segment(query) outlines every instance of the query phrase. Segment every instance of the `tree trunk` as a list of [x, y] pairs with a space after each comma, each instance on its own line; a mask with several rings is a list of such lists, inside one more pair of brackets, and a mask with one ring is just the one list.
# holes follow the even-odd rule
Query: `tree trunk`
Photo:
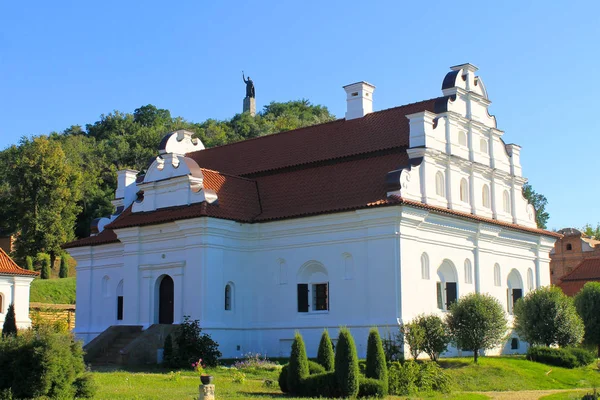
[[478, 362], [478, 355], [479, 357], [478, 351], [480, 350], [476, 349], [474, 351], [474, 363], [477, 364]]

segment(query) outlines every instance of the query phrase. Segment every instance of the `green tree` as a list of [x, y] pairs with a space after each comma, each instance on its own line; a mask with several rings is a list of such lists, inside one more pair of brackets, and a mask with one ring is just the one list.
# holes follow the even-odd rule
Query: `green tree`
[[323, 332], [321, 337], [317, 355], [317, 362], [324, 367], [326, 371], [334, 371], [334, 353], [332, 343], [329, 336], [327, 329], [326, 328]]
[[576, 310], [572, 299], [565, 295], [560, 288], [553, 286], [548, 287], [542, 287], [530, 292], [515, 304], [514, 311], [515, 316], [514, 327], [519, 336], [531, 344], [548, 346], [555, 345], [563, 346], [576, 345], [582, 341], [584, 333], [584, 325]]
[[290, 393], [297, 394], [301, 392], [302, 386], [302, 380], [309, 376], [309, 369], [305, 346], [302, 337], [299, 332], [296, 332], [293, 344], [292, 345], [291, 354], [288, 366], [287, 386]]
[[415, 319], [416, 324], [422, 328], [423, 332], [423, 338], [421, 350], [428, 354], [431, 360], [437, 362], [440, 354], [446, 351], [451, 339], [446, 325], [442, 319], [436, 315], [432, 314], [430, 315], [420, 315]]
[[380, 335], [376, 328], [372, 328], [369, 333], [367, 347], [366, 369], [365, 373], [366, 377], [376, 379], [381, 381], [384, 387], [385, 396], [387, 395], [388, 389], [388, 373], [386, 360]]
[[425, 337], [425, 332], [422, 326], [421, 326], [414, 320], [410, 322], [405, 324], [400, 327], [400, 331], [409, 347], [409, 351], [414, 360], [416, 360], [422, 351], [424, 345]]
[[49, 257], [45, 257], [41, 259], [41, 271], [40, 278], [43, 279], [50, 279], [51, 275], [50, 259]]
[[335, 365], [334, 370], [339, 387], [341, 396], [345, 398], [354, 397], [358, 394], [359, 388], [359, 378], [360, 374], [359, 370], [358, 359], [355, 343], [350, 331], [346, 328], [340, 328], [335, 356]]
[[457, 347], [464, 350], [473, 351], [474, 355], [474, 363], [478, 362], [479, 351], [495, 347], [501, 344], [506, 333], [507, 327], [507, 319], [502, 306], [496, 298], [488, 294], [472, 293], [461, 298], [451, 306], [446, 321], [453, 341]]
[[6, 337], [11, 335], [16, 336], [17, 334], [16, 318], [15, 314], [14, 305], [15, 304], [11, 303], [8, 308], [7, 312], [3, 326], [2, 333], [2, 337]]
[[25, 256], [43, 251], [50, 254], [52, 262], [61, 250], [61, 245], [74, 238], [74, 224], [80, 208], [77, 203], [81, 197], [80, 185], [81, 181], [81, 174], [69, 165], [60, 144], [45, 137], [38, 137], [31, 139], [23, 138], [18, 149], [14, 147], [10, 153], [10, 167], [5, 178], [11, 189], [10, 196], [11, 210], [15, 214], [9, 217], [14, 221], [14, 226], [19, 233], [15, 242], [17, 258], [23, 260]]
[[61, 257], [59, 274], [59, 278], [67, 278], [69, 273], [68, 257], [65, 252]]
[[575, 305], [577, 310], [583, 321], [585, 330], [584, 338], [586, 343], [597, 346], [597, 355], [600, 359], [600, 282], [587, 282], [579, 293], [575, 297]]
[[600, 223], [597, 223], [596, 227], [594, 228], [591, 224], [587, 224], [583, 227], [582, 232], [587, 236], [592, 238], [593, 239], [600, 240]]
[[33, 259], [31, 256], [26, 256], [25, 261], [26, 269], [32, 271], [34, 270]]
[[549, 214], [545, 208], [548, 202], [545, 196], [534, 191], [530, 184], [524, 184], [523, 187], [523, 195], [528, 202], [533, 205], [536, 213], [536, 220], [538, 228], [545, 229], [547, 228], [547, 222], [549, 218]]

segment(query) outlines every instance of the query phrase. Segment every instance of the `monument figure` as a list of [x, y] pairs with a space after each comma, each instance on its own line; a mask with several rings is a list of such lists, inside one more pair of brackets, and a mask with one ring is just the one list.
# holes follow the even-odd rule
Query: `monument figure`
[[250, 77], [246, 78], [244, 72], [242, 71], [243, 80], [246, 84], [246, 96], [243, 101], [243, 112], [249, 112], [251, 116], [255, 116], [256, 112], [255, 95], [255, 89], [254, 84]]
[[253, 98], [255, 98], [255, 89], [254, 84], [250, 77], [248, 76], [247, 80], [244, 75], [244, 73], [242, 70], [243, 76], [243, 80], [246, 84], [246, 97]]

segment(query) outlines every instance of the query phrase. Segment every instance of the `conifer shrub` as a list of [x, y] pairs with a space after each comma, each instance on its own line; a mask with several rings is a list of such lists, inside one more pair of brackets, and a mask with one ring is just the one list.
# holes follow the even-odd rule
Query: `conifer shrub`
[[309, 371], [309, 375], [319, 374], [327, 372], [323, 366], [315, 361], [309, 360], [308, 363]]
[[384, 392], [384, 396], [387, 395], [388, 383], [388, 374], [387, 365], [383, 348], [381, 338], [377, 329], [373, 327], [370, 331], [368, 339], [367, 349], [366, 370], [365, 374], [366, 378], [370, 378], [382, 381]]
[[296, 332], [292, 346], [290, 360], [288, 365], [287, 378], [288, 389], [291, 394], [300, 394], [302, 387], [302, 381], [309, 376], [309, 368], [307, 355], [303, 339], [299, 332]]
[[318, 363], [325, 368], [326, 371], [333, 371], [334, 369], [335, 356], [334, 353], [332, 343], [327, 330], [324, 330], [321, 338], [318, 350], [317, 359]]
[[323, 373], [311, 375], [303, 379], [300, 393], [299, 394], [306, 397], [317, 397], [334, 398], [341, 397], [342, 395], [339, 388], [336, 375], [334, 371], [329, 371]]
[[14, 309], [14, 305], [15, 304], [11, 303], [8, 308], [4, 323], [3, 325], [2, 334], [3, 337], [12, 336], [16, 336], [17, 334], [16, 318]]
[[32, 271], [34, 270], [34, 266], [33, 259], [31, 256], [27, 256], [25, 259], [25, 261], [26, 269]]
[[387, 382], [377, 379], [361, 377], [359, 381], [359, 390], [358, 397], [361, 398], [369, 397], [370, 398], [384, 398], [387, 394]]
[[40, 278], [43, 279], [50, 279], [51, 273], [50, 261], [50, 257], [48, 255], [44, 255], [47, 257], [42, 257], [40, 261], [41, 267], [41, 271]]
[[91, 373], [87, 372], [78, 377], [73, 384], [75, 388], [75, 394], [76, 398], [93, 398], [97, 390], [97, 385]]
[[188, 316], [184, 316], [183, 321], [173, 333], [174, 351], [174, 355], [171, 359], [174, 364], [173, 367], [190, 368], [193, 363], [201, 359], [203, 364], [209, 367], [214, 367], [218, 364], [218, 360], [222, 353], [218, 350], [219, 344], [211, 338], [210, 334], [203, 334], [199, 324], [199, 320], [193, 320]]
[[288, 370], [289, 364], [287, 364], [283, 366], [279, 375], [278, 381], [280, 389], [283, 393], [288, 393], [289, 391], [288, 384], [287, 379], [288, 381]]
[[177, 363], [173, 360], [174, 355], [173, 342], [172, 335], [168, 334], [165, 339], [163, 347], [163, 364], [167, 366], [172, 366]]
[[341, 397], [354, 397], [358, 394], [359, 388], [359, 377], [360, 375], [358, 363], [358, 358], [354, 339], [347, 328], [341, 328], [339, 333], [335, 356], [335, 373], [340, 391]]
[[64, 253], [61, 257], [60, 263], [59, 278], [67, 278], [69, 273], [69, 269], [68, 260], [67, 256]]

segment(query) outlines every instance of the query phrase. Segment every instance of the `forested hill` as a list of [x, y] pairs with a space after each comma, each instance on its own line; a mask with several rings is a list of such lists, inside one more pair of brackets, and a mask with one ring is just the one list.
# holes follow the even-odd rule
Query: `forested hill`
[[0, 152], [0, 232], [18, 232], [15, 257], [22, 262], [26, 256], [46, 252], [54, 257], [59, 254], [61, 245], [78, 237], [88, 236], [91, 219], [110, 214], [116, 185], [116, 171], [125, 168], [144, 170], [156, 155], [159, 142], [166, 133], [179, 129], [191, 130], [208, 148], [246, 139], [331, 121], [336, 118], [325, 107], [314, 105], [305, 100], [282, 103], [272, 102], [253, 118], [247, 113], [234, 115], [230, 120], [221, 121], [209, 119], [201, 123], [190, 122], [180, 117], [172, 117], [168, 110], [149, 105], [143, 106], [130, 113], [115, 111], [84, 127], [74, 125], [61, 132], [29, 138], [22, 138], [20, 142]]

